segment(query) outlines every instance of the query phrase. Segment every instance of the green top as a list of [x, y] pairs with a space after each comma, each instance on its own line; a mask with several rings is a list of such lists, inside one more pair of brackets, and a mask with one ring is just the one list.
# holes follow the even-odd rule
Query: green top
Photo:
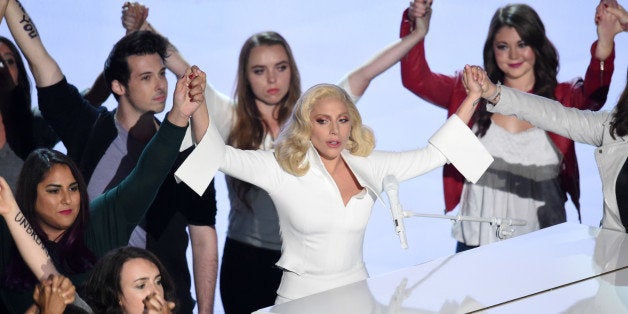
[[[90, 218], [85, 234], [85, 242], [89, 249], [99, 258], [112, 249], [127, 245], [131, 233], [153, 201], [162, 183], [167, 176], [178, 155], [181, 142], [185, 134], [186, 128], [176, 126], [165, 119], [158, 131], [145, 148], [132, 172], [119, 184], [93, 200], [90, 204]], [[33, 287], [25, 290], [8, 289], [0, 282], [0, 312], [5, 305], [7, 313], [17, 313], [22, 314], [33, 302], [32, 297]], [[6, 267], [17, 250], [4, 220], [0, 218], [0, 274], [4, 273]], [[73, 283], [78, 286], [84, 282], [88, 273], [69, 276]]]

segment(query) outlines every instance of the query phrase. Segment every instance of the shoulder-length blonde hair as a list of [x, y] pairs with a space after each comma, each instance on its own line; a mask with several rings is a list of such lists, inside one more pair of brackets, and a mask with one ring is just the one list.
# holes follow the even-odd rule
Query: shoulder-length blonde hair
[[335, 85], [329, 84], [319, 84], [310, 88], [298, 99], [290, 118], [280, 133], [276, 142], [275, 155], [281, 167], [287, 172], [297, 176], [303, 176], [309, 169], [309, 164], [304, 160], [310, 145], [311, 127], [312, 123], [310, 119], [310, 114], [315, 104], [324, 99], [333, 98], [340, 100], [346, 105], [348, 111], [351, 128], [349, 140], [345, 148], [353, 155], [362, 156], [368, 156], [374, 148], [375, 144], [375, 139], [372, 131], [367, 127], [362, 124], [362, 120], [358, 110], [348, 94], [341, 88]]

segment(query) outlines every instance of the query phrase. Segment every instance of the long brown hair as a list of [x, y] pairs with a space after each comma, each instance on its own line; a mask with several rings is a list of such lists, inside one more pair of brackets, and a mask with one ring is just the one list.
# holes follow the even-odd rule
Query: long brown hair
[[[555, 47], [547, 37], [543, 23], [535, 10], [526, 4], [509, 4], [496, 11], [491, 21], [488, 34], [483, 48], [484, 66], [489, 77], [493, 82], [504, 81], [504, 73], [497, 65], [493, 48], [496, 33], [504, 27], [511, 27], [515, 29], [523, 41], [533, 50], [535, 55], [534, 74], [535, 80], [533, 90], [535, 94], [555, 100], [555, 89], [558, 83], [556, 78], [559, 67], [558, 53]], [[484, 136], [491, 122], [490, 118], [492, 114], [485, 110], [485, 106], [480, 106], [476, 112], [475, 117], [478, 128], [477, 136]]]
[[[291, 73], [289, 90], [275, 110], [278, 123], [281, 127], [286, 121], [292, 112], [294, 105], [301, 94], [300, 75], [290, 47], [286, 40], [278, 33], [270, 31], [255, 34], [246, 40], [241, 50], [239, 58], [237, 80], [235, 92], [236, 105], [235, 114], [236, 119], [228, 139], [228, 144], [241, 149], [254, 150], [259, 148], [268, 130], [255, 103], [256, 98], [247, 77], [247, 70], [249, 58], [253, 48], [264, 45], [268, 46], [279, 45], [283, 47], [288, 57], [288, 61]], [[250, 189], [251, 185], [233, 178], [227, 178], [233, 182], [238, 197], [250, 208], [250, 204], [245, 196]]]
[[[22, 57], [17, 47], [10, 40], [5, 37], [0, 36], [0, 44], [6, 45], [13, 55], [18, 71], [18, 79], [17, 84], [10, 90], [6, 90], [8, 86], [3, 86], [4, 90], [0, 104], [0, 114], [2, 115], [5, 128], [7, 142], [9, 146], [22, 160], [26, 159], [29, 153], [39, 146], [38, 140], [35, 136], [34, 129], [35, 118], [31, 108], [31, 86]], [[4, 79], [10, 79], [13, 84], [7, 68], [6, 73], [8, 76]]]

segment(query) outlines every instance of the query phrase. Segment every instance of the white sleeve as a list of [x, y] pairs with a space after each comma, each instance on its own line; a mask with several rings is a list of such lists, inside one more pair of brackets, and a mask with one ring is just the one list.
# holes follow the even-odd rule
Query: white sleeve
[[226, 141], [234, 125], [235, 107], [235, 101], [227, 96], [217, 91], [212, 85], [208, 83], [205, 92], [206, 101], [209, 114], [215, 124], [217, 129], [224, 141]]
[[346, 91], [354, 103], [356, 105], [361, 98], [360, 96], [355, 96], [352, 90], [351, 89], [349, 82], [349, 77], [347, 73], [336, 85], [340, 87]]
[[175, 172], [175, 178], [177, 182], [183, 181], [193, 190], [199, 195], [202, 195], [209, 185], [216, 173], [219, 167], [224, 163], [225, 155], [225, 144], [213, 122], [210, 122], [208, 129], [201, 141], [192, 152]]
[[[458, 116], [452, 115], [429, 140], [427, 146], [413, 150], [401, 152], [388, 152], [374, 151], [368, 158], [371, 163], [368, 167], [374, 172], [371, 182], [380, 182], [387, 175], [393, 175], [400, 181], [409, 180], [444, 165], [445, 163], [450, 162], [471, 182], [476, 182], [492, 162], [493, 158], [463, 121]], [[365, 178], [369, 176], [369, 172], [362, 172], [358, 174]]]
[[[211, 118], [223, 140], [226, 141], [230, 134], [234, 123], [235, 108], [235, 104], [233, 100], [227, 96], [217, 91], [211, 84], [207, 83], [205, 93], [205, 97], [209, 115]], [[181, 144], [180, 151], [182, 151], [194, 145], [191, 134], [191, 128], [187, 127], [186, 134]]]
[[475, 183], [488, 168], [494, 159], [467, 125], [456, 115], [452, 115], [446, 122], [428, 141], [437, 148], [457, 169], [468, 181]]
[[226, 174], [250, 183], [270, 192], [282, 183], [282, 175], [286, 175], [276, 161], [273, 151], [253, 150], [241, 150], [225, 145], [215, 125], [211, 123], [203, 139], [175, 172], [175, 178], [178, 183], [182, 181], [198, 194], [202, 195], [219, 169]]

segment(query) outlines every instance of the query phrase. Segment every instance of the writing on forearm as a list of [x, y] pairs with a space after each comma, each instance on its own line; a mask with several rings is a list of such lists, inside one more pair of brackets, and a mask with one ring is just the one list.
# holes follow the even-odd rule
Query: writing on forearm
[[38, 246], [42, 248], [46, 255], [47, 256], [49, 257], [49, 254], [41, 239], [37, 234], [23, 214], [24, 213], [20, 212], [15, 216], [14, 220], [21, 226], [25, 229], [27, 234], [33, 239]]
[[30, 38], [34, 38], [38, 37], [38, 33], [36, 28], [33, 22], [30, 18], [28, 14], [25, 9], [20, 2], [16, 0], [17, 3], [23, 14], [23, 16], [20, 22], [20, 24], [27, 33]]

